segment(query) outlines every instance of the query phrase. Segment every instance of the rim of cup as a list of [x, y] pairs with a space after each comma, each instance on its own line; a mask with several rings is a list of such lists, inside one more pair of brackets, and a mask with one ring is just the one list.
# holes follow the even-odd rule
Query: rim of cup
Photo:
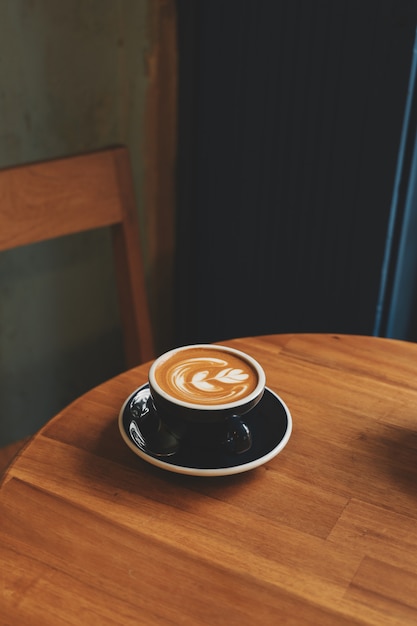
[[[161, 397], [176, 405], [192, 409], [212, 411], [216, 411], [235, 408], [240, 406], [244, 406], [252, 401], [265, 389], [266, 383], [266, 375], [261, 365], [253, 357], [246, 353], [237, 349], [219, 344], [209, 344], [192, 344], [175, 348], [168, 351], [157, 357], [150, 367], [148, 376], [150, 385]], [[176, 353], [198, 348], [214, 350], [221, 352], [227, 352], [233, 354], [249, 363], [256, 372], [258, 377], [258, 381], [254, 390], [246, 396], [235, 401], [226, 403], [209, 405], [194, 403], [179, 399], [165, 391], [158, 383], [155, 376], [155, 371], [159, 364], [169, 359], [172, 355]]]

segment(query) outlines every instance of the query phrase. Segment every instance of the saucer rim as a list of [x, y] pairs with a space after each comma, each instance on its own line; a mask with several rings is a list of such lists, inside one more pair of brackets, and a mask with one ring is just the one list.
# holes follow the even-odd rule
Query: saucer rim
[[150, 385], [145, 383], [132, 392], [125, 400], [119, 412], [118, 421], [119, 430], [123, 440], [132, 451], [138, 456], [150, 464], [170, 472], [180, 474], [194, 476], [203, 476], [207, 477], [232, 475], [246, 472], [256, 468], [270, 461], [282, 451], [287, 444], [292, 433], [293, 420], [288, 407], [282, 398], [276, 392], [265, 386], [265, 390], [274, 396], [277, 401], [281, 404], [286, 414], [287, 422], [287, 426], [284, 435], [273, 449], [266, 454], [246, 463], [235, 465], [229, 467], [207, 468], [199, 468], [169, 463], [159, 458], [156, 458], [137, 447], [127, 434], [123, 424], [123, 417], [126, 406], [131, 400], [140, 390]]

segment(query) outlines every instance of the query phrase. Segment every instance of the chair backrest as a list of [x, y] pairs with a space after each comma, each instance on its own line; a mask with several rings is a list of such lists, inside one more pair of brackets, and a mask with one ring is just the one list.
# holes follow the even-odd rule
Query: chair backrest
[[140, 242], [138, 221], [129, 156], [126, 147], [116, 147], [77, 156], [52, 160], [0, 170], [0, 251], [101, 227], [111, 227], [117, 284], [127, 366], [131, 367], [154, 357], [154, 350]]

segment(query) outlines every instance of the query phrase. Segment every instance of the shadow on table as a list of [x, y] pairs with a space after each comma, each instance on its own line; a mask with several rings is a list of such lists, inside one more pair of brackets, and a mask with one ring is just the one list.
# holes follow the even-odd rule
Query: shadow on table
[[377, 448], [375, 457], [381, 461], [379, 468], [393, 480], [401, 491], [405, 491], [410, 494], [417, 495], [417, 430], [397, 427], [390, 425], [385, 425], [383, 433], [374, 440], [374, 443]]
[[[246, 472], [229, 476], [209, 477], [190, 476], [168, 471], [150, 464], [130, 450], [122, 439], [118, 427], [116, 418], [104, 426], [96, 441], [94, 448], [91, 452], [95, 455], [111, 462], [111, 475], [107, 476], [107, 480], [114, 486], [118, 483], [126, 486], [126, 480], [129, 480], [128, 489], [137, 493], [142, 493], [150, 490], [150, 486], [158, 484], [159, 489], [165, 485], [170, 486], [176, 485], [184, 488], [206, 492], [208, 487], [211, 493], [218, 490], [220, 492], [239, 485], [247, 485], [256, 479], [259, 471], [265, 471], [262, 467]], [[86, 471], [91, 472], [94, 468], [86, 468]], [[102, 479], [106, 480], [106, 475], [102, 475]]]

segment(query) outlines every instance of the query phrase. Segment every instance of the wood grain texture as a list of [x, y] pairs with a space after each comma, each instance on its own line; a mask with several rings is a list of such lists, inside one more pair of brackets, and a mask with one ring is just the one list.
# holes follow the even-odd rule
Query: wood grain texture
[[289, 406], [294, 420], [293, 434], [286, 448], [269, 463], [245, 474], [218, 478], [201, 478], [172, 474], [145, 463], [128, 449], [118, 433], [117, 416], [124, 399], [147, 379], [147, 364], [124, 373], [84, 395], [59, 414], [38, 433], [6, 472], [0, 491], [0, 623], [49, 624], [199, 624], [404, 625], [417, 623], [417, 420], [417, 345], [393, 340], [344, 335], [274, 335], [223, 342], [251, 353], [265, 368], [268, 386], [279, 394]]
[[98, 158], [96, 154], [86, 155], [15, 167], [2, 170], [0, 176], [0, 200], [2, 208], [0, 212], [0, 251], [101, 226], [107, 226], [120, 221], [120, 201], [111, 152], [102, 152]]
[[16, 441], [1, 448], [0, 449], [0, 475], [5, 472], [7, 468], [14, 458], [23, 448], [25, 444], [29, 441], [29, 437], [21, 440]]

